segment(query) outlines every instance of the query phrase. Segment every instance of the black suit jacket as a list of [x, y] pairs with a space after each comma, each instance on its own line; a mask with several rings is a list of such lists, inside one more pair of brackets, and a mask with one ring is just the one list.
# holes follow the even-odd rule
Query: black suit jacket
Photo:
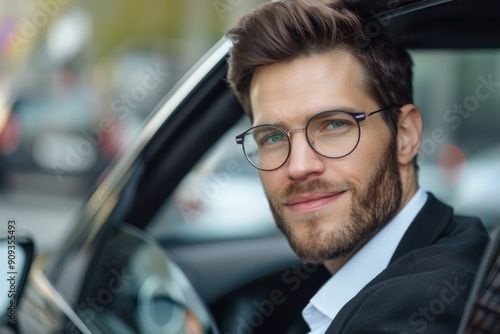
[[375, 278], [339, 311], [326, 333], [344, 334], [351, 333], [395, 333], [399, 334], [414, 333], [436, 334], [456, 333], [480, 260], [488, 240], [488, 234], [479, 220], [475, 218], [453, 216], [453, 209], [438, 200], [430, 193], [427, 202], [411, 224], [399, 244], [387, 268]]

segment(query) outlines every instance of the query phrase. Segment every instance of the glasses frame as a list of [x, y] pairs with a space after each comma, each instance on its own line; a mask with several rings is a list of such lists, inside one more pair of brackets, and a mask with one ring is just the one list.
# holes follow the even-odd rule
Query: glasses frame
[[[357, 147], [361, 137], [361, 129], [359, 123], [365, 120], [369, 117], [377, 113], [395, 108], [395, 106], [390, 106], [366, 113], [364, 112], [351, 112], [343, 110], [338, 110], [334, 109], [321, 112], [314, 115], [309, 119], [304, 127], [297, 127], [293, 128], [288, 131], [279, 126], [271, 124], [264, 124], [255, 126], [236, 136], [236, 143], [243, 146], [242, 147], [245, 157], [250, 164], [259, 170], [264, 171], [273, 171], [279, 169], [287, 162], [291, 152], [291, 147], [292, 141], [291, 134], [296, 131], [304, 131], [309, 145], [318, 155], [330, 159], [338, 159], [350, 155]], [[313, 145], [314, 141], [307, 135], [307, 129], [311, 121], [318, 116], [329, 112], [342, 112], [348, 114], [354, 118], [358, 127], [358, 138], [356, 143], [352, 150], [342, 156], [332, 157], [319, 153]], [[249, 158], [245, 150], [244, 142], [244, 138], [248, 132], [249, 132], [261, 127], [273, 127], [281, 131], [286, 134], [289, 146], [288, 153], [282, 164], [275, 168], [269, 169], [262, 168], [253, 163]]]

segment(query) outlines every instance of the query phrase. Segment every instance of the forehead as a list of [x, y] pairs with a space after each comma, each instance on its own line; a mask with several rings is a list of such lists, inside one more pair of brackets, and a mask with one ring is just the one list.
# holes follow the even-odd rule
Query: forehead
[[300, 122], [316, 113], [331, 109], [345, 109], [363, 111], [370, 111], [376, 104], [367, 94], [365, 79], [365, 71], [357, 59], [348, 52], [343, 50], [336, 50], [330, 52], [298, 58], [290, 62], [274, 64], [260, 68], [255, 73], [251, 84], [250, 97], [255, 125], [266, 123], [285, 123], [288, 119]]

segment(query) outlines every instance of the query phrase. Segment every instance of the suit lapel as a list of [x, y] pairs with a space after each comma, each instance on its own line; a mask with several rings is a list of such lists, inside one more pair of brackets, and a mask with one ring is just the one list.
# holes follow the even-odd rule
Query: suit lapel
[[453, 209], [435, 198], [431, 193], [428, 193], [428, 199], [422, 209], [417, 215], [404, 235], [391, 259], [390, 264], [394, 262], [402, 256], [416, 249], [424, 247], [432, 244], [446, 228], [451, 220], [453, 215]]
[[[453, 217], [453, 209], [438, 200], [430, 193], [428, 193], [428, 199], [403, 236], [394, 253], [390, 261], [391, 264], [406, 254], [416, 249], [424, 247], [433, 244], [446, 229]], [[358, 300], [354, 303], [354, 298], [341, 309], [328, 329], [326, 333], [336, 333], [341, 332], [350, 319], [349, 315], [353, 313], [362, 301]], [[372, 286], [379, 282], [380, 277], [379, 275], [364, 288]]]

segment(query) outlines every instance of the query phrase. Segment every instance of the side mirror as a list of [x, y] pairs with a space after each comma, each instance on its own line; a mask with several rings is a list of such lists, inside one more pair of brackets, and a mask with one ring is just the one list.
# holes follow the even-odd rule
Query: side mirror
[[9, 220], [8, 231], [0, 233], [0, 281], [3, 281], [0, 285], [0, 313], [1, 317], [0, 324], [0, 333], [4, 329], [9, 328], [15, 332], [17, 326], [18, 308], [31, 264], [34, 256], [34, 244], [32, 240], [26, 237], [16, 235], [15, 230], [15, 223], [11, 225]]

